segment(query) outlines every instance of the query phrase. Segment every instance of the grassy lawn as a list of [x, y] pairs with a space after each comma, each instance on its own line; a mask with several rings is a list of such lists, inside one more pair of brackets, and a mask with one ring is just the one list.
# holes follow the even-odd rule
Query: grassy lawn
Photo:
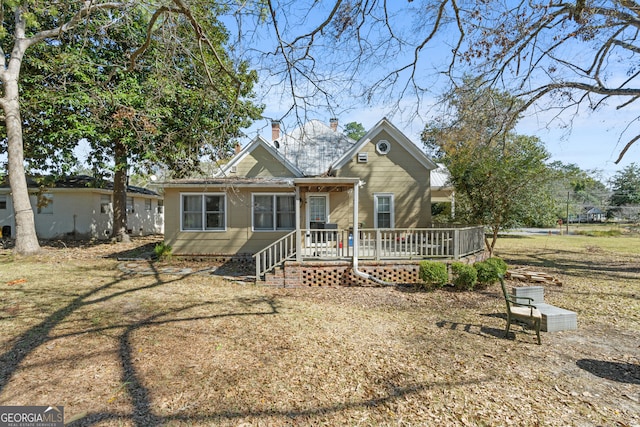
[[504, 336], [504, 302], [497, 284], [472, 292], [435, 291], [421, 292], [408, 288], [324, 288], [274, 289], [228, 281], [214, 274], [163, 274], [158, 264], [149, 264], [149, 274], [129, 274], [117, 259], [105, 256], [121, 246], [104, 245], [87, 248], [49, 248], [35, 259], [15, 259], [7, 250], [0, 254], [0, 405], [63, 405], [69, 426], [349, 425], [640, 426], [640, 237], [607, 237], [544, 235], [530, 237], [514, 236], [499, 239], [496, 252], [513, 267], [527, 266], [555, 275], [564, 285], [546, 285], [545, 296], [550, 303], [578, 312], [578, 330], [542, 334], [542, 346], [535, 345], [535, 333], [517, 328], [508, 340]]

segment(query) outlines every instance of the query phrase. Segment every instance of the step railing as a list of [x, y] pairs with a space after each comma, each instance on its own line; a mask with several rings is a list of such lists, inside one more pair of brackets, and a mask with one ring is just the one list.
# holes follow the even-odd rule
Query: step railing
[[277, 266], [282, 264], [288, 259], [295, 257], [296, 249], [296, 232], [294, 231], [279, 239], [260, 251], [254, 254], [256, 269], [256, 281], [263, 280], [265, 274], [272, 270]]

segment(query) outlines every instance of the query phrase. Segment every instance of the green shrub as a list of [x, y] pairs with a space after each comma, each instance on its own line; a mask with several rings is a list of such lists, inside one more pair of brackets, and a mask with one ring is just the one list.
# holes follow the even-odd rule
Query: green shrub
[[453, 283], [456, 289], [463, 290], [472, 290], [477, 282], [477, 273], [475, 268], [471, 265], [466, 264], [459, 262], [455, 262], [451, 264], [451, 268], [453, 276]]
[[166, 260], [170, 259], [172, 252], [172, 247], [165, 243], [164, 242], [157, 244], [154, 248], [154, 252], [156, 256], [159, 260]]
[[419, 267], [419, 276], [426, 286], [442, 287], [448, 280], [448, 276], [447, 267], [445, 263], [434, 261], [421, 261]]
[[506, 274], [508, 267], [508, 266], [505, 261], [500, 258], [496, 257], [493, 257], [488, 259], [484, 262], [495, 265], [499, 273], [502, 275]]
[[473, 266], [477, 273], [477, 277], [478, 283], [485, 285], [496, 283], [501, 275], [503, 277], [507, 270], [507, 265], [501, 258], [490, 258], [481, 262], [476, 262]]

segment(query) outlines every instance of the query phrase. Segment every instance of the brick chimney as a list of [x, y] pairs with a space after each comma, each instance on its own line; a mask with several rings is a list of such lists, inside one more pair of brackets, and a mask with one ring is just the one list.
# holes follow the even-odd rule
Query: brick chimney
[[280, 121], [276, 120], [272, 120], [271, 124], [272, 128], [272, 141], [274, 141], [280, 138]]
[[336, 118], [330, 118], [330, 128], [335, 132], [337, 131], [338, 123], [338, 119]]

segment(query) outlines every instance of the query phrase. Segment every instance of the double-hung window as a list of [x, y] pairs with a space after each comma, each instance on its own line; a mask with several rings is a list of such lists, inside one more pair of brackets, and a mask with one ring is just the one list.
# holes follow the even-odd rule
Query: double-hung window
[[387, 193], [383, 193], [379, 194], [374, 194], [374, 209], [375, 213], [374, 222], [374, 228], [394, 228], [394, 201], [393, 194]]
[[182, 194], [181, 199], [181, 208], [182, 230], [191, 231], [224, 231], [226, 227], [226, 199], [224, 194]]
[[295, 197], [291, 194], [253, 194], [253, 229], [259, 231], [292, 230], [295, 228]]
[[134, 198], [129, 196], [127, 196], [126, 199], [126, 212], [129, 213], [134, 213], [135, 208], [134, 205]]

